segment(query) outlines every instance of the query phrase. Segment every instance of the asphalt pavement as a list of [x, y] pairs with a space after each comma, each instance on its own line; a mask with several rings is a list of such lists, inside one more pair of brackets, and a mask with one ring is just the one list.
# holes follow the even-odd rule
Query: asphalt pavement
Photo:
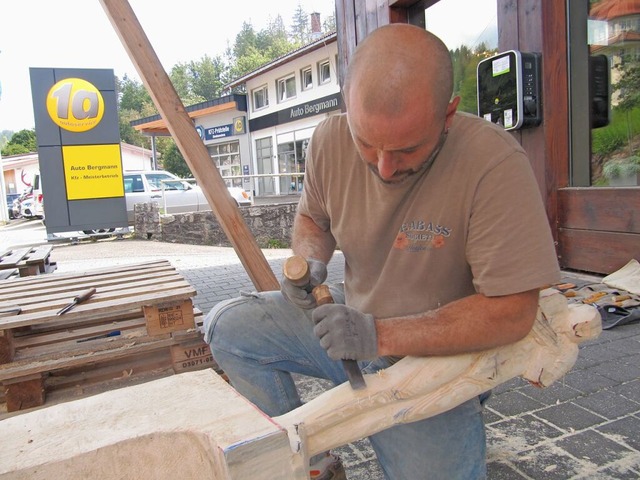
[[[495, 389], [487, 404], [485, 413], [488, 441], [488, 478], [492, 480], [513, 479], [545, 480], [584, 479], [640, 479], [640, 322], [616, 327], [605, 331], [595, 340], [582, 345], [576, 365], [563, 379], [544, 389], [537, 388], [520, 379], [513, 379]], [[51, 258], [59, 267], [52, 275], [156, 259], [167, 259], [196, 289], [195, 305], [205, 312], [221, 300], [234, 297], [242, 290], [253, 290], [253, 285], [232, 248], [161, 243], [151, 240], [139, 240], [125, 236], [100, 239], [72, 238], [55, 242]], [[348, 480], [377, 480], [384, 479], [367, 439], [336, 449], [346, 467]], [[15, 221], [0, 227], [0, 250], [47, 242], [46, 232], [34, 223]], [[326, 382], [299, 377], [297, 381], [304, 399], [309, 399], [330, 387]], [[287, 249], [268, 249], [263, 252], [272, 269], [279, 274], [283, 262], [292, 252]], [[344, 262], [342, 255], [338, 252], [329, 267], [329, 281], [341, 281]], [[565, 280], [584, 285], [599, 281], [598, 277], [565, 272]]]

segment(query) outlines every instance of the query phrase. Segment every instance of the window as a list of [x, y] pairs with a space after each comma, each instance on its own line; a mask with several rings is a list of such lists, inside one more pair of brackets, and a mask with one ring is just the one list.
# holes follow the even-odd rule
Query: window
[[330, 69], [330, 64], [328, 59], [318, 63], [318, 71], [319, 85], [324, 84], [330, 82], [331, 78]]
[[312, 74], [312, 70], [311, 66], [307, 66], [301, 70], [301, 87], [303, 91], [306, 90], [311, 89], [313, 86]]
[[[238, 176], [242, 175], [239, 145], [238, 141], [217, 144], [208, 146], [209, 153], [215, 166], [219, 169], [220, 174], [223, 178], [233, 176]], [[234, 178], [232, 179], [225, 179], [225, 182], [228, 187], [233, 186], [237, 186], [242, 187], [242, 178]]]
[[277, 80], [277, 85], [278, 101], [283, 102], [290, 99], [295, 98], [296, 94], [296, 90], [295, 75], [291, 74], [290, 76]]
[[259, 110], [268, 106], [268, 90], [267, 85], [263, 85], [263, 86], [253, 90], [252, 94], [253, 100], [253, 111]]

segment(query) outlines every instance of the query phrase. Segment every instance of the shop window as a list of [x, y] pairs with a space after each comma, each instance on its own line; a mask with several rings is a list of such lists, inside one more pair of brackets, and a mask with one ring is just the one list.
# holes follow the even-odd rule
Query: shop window
[[291, 99], [296, 97], [296, 85], [295, 76], [296, 75], [292, 74], [288, 76], [277, 80], [277, 85], [278, 101], [283, 102]]
[[[257, 168], [257, 173], [260, 175], [267, 175], [273, 173], [273, 167], [272, 158], [273, 152], [272, 137], [264, 137], [266, 138], [256, 139], [255, 144]], [[262, 177], [257, 178], [258, 192], [259, 195], [272, 195], [276, 193], [275, 186], [275, 177], [270, 176]]]
[[311, 66], [308, 66], [302, 69], [301, 70], [301, 87], [303, 91], [311, 89], [313, 86], [312, 74], [312, 70]]
[[613, 0], [601, 0], [597, 2], [589, 2], [587, 25], [588, 69], [591, 78], [590, 105], [590, 161], [582, 164], [584, 183], [580, 181], [580, 166], [576, 173], [573, 185], [586, 185], [586, 178], [591, 186], [597, 187], [640, 186], [640, 91], [640, 46], [629, 39], [640, 37], [640, 9], [637, 2], [617, 2]]
[[278, 136], [278, 143], [277, 147], [278, 159], [278, 171], [280, 175], [280, 179], [279, 190], [281, 195], [290, 194], [298, 194], [302, 191], [304, 174], [306, 167], [306, 157], [309, 140], [308, 136], [310, 135], [313, 129], [306, 129]]
[[330, 63], [328, 59], [318, 63], [318, 76], [319, 80], [318, 81], [320, 85], [325, 84], [331, 81], [330, 67]]
[[[239, 141], [223, 143], [208, 146], [209, 153], [214, 165], [217, 167], [227, 186], [235, 186], [242, 187], [242, 171], [239, 146]], [[237, 178], [228, 178], [230, 177], [239, 177]]]
[[253, 105], [253, 110], [255, 111], [264, 108], [268, 107], [268, 91], [267, 84], [263, 86], [258, 88], [252, 91]]

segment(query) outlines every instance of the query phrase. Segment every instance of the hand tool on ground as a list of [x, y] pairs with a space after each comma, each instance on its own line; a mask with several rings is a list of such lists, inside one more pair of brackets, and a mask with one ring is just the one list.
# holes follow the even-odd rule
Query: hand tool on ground
[[113, 331], [103, 334], [90, 337], [79, 339], [75, 342], [80, 343], [99, 339], [112, 337], [119, 336], [121, 333], [120, 329], [119, 330]]
[[96, 288], [93, 287], [88, 289], [80, 294], [74, 297], [73, 301], [67, 305], [57, 312], [57, 315], [61, 315], [67, 312], [73, 308], [77, 305], [88, 300], [92, 296], [96, 293]]
[[20, 314], [22, 310], [20, 306], [15, 305], [11, 305], [11, 306], [4, 307], [0, 307], [0, 316], [5, 316], [16, 315]]
[[[285, 260], [283, 267], [283, 273], [289, 281], [311, 293], [315, 298], [318, 306], [334, 302], [333, 298], [327, 285], [319, 285], [313, 288], [309, 283], [309, 269], [306, 259], [298, 255], [295, 255]], [[366, 388], [366, 384], [361, 371], [356, 360], [346, 360], [341, 360], [351, 386], [355, 390]]]

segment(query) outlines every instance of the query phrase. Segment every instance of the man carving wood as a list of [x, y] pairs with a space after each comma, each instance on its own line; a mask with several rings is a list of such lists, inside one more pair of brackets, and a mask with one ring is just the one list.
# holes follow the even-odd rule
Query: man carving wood
[[[378, 28], [357, 47], [346, 72], [344, 91], [347, 114], [331, 116], [317, 127], [309, 145], [304, 187], [294, 226], [293, 251], [309, 262], [312, 286], [326, 281], [327, 266], [337, 245], [345, 257], [345, 284], [330, 286], [335, 303], [318, 307], [308, 292], [283, 278], [280, 292], [257, 293], [218, 304], [206, 318], [207, 336], [215, 358], [237, 390], [271, 416], [282, 415], [302, 405], [290, 372], [322, 377], [340, 385], [347, 380], [339, 359], [355, 359], [366, 374], [386, 369], [405, 356], [424, 357], [466, 354], [511, 344], [524, 338], [533, 326], [541, 287], [561, 280], [544, 206], [525, 152], [512, 136], [483, 119], [457, 112], [459, 97], [452, 98], [452, 65], [447, 47], [435, 36], [415, 26], [395, 24]], [[422, 478], [473, 479], [485, 477], [485, 436], [481, 412], [486, 393], [431, 418], [391, 427], [369, 437], [386, 477], [393, 480]], [[328, 457], [333, 469], [338, 462]]]

